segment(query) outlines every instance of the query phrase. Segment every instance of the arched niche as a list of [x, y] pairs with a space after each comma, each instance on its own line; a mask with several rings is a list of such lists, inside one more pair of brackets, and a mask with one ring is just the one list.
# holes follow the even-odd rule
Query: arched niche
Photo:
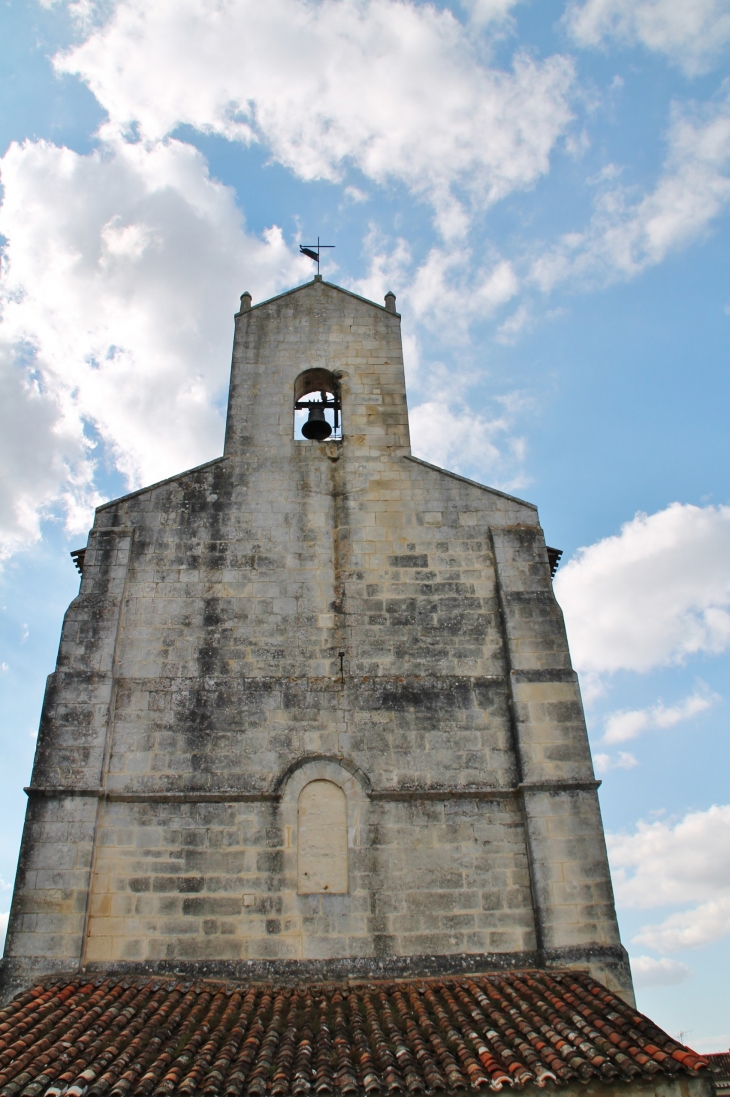
[[331, 431], [326, 437], [318, 440], [336, 441], [342, 439], [342, 425], [340, 389], [337, 379], [331, 372], [323, 368], [310, 368], [299, 374], [294, 383], [294, 439], [305, 440], [305, 436], [302, 432], [312, 413], [329, 424]]
[[299, 894], [346, 894], [348, 890], [348, 839], [347, 800], [344, 792], [338, 784], [325, 779], [317, 779], [305, 784], [298, 797], [297, 851], [297, 889]]
[[[363, 872], [357, 869], [358, 859], [361, 855], [362, 843], [368, 832], [370, 782], [368, 776], [350, 761], [330, 756], [306, 756], [290, 764], [272, 784], [272, 791], [279, 799], [278, 817], [285, 836], [284, 870], [288, 887], [300, 897], [300, 902], [308, 906], [312, 901], [305, 896], [313, 894], [299, 890], [299, 817], [300, 795], [307, 786], [316, 782], [329, 782], [343, 794], [346, 810], [346, 827], [338, 830], [341, 850], [343, 829], [346, 835], [348, 876], [345, 891], [351, 895], [362, 890]], [[323, 897], [329, 894], [344, 894], [331, 891], [331, 887], [326, 891], [315, 893]]]

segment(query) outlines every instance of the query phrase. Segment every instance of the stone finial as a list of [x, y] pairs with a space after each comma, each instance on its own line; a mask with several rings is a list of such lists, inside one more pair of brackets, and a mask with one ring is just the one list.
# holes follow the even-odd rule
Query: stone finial
[[388, 291], [385, 295], [385, 306], [386, 310], [392, 313], [396, 313], [396, 296], [392, 291]]
[[252, 301], [252, 297], [249, 291], [245, 291], [241, 296], [240, 301], [240, 312], [248, 311], [251, 307]]

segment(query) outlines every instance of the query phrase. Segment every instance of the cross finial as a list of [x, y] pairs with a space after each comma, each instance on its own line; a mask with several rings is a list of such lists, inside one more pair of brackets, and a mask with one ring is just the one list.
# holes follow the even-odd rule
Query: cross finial
[[320, 253], [321, 249], [328, 249], [336, 247], [335, 245], [321, 245], [319, 235], [318, 237], [316, 245], [300, 245], [300, 252], [313, 260], [317, 263], [317, 276], [320, 272]]

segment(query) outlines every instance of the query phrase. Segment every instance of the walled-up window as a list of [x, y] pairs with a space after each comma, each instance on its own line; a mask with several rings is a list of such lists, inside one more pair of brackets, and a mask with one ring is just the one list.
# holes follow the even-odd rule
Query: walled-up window
[[298, 440], [306, 439], [315, 441], [338, 440], [342, 438], [342, 424], [339, 386], [333, 374], [326, 369], [314, 368], [305, 371], [296, 378], [294, 393], [294, 437]]
[[298, 893], [303, 894], [323, 893], [342, 894], [348, 892], [347, 819], [347, 806], [345, 794], [339, 786], [328, 780], [316, 780], [306, 784], [299, 795], [298, 806]]

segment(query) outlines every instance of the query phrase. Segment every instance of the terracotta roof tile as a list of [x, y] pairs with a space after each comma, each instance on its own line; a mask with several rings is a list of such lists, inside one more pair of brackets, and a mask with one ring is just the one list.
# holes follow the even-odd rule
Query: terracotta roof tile
[[709, 1061], [710, 1068], [715, 1076], [714, 1081], [716, 1085], [726, 1083], [730, 1078], [730, 1052], [722, 1052], [705, 1055], [705, 1058]]
[[678, 1044], [648, 1020], [582, 972], [529, 971], [468, 977], [359, 984], [278, 987], [111, 976], [42, 984], [22, 994], [0, 1012], [0, 1097], [165, 1097], [200, 1094], [204, 1097], [344, 1097], [348, 1095], [417, 1095], [468, 1089], [478, 1092], [550, 1082], [563, 1086], [575, 1080], [617, 1081], [697, 1072], [708, 1067], [708, 1060]]

